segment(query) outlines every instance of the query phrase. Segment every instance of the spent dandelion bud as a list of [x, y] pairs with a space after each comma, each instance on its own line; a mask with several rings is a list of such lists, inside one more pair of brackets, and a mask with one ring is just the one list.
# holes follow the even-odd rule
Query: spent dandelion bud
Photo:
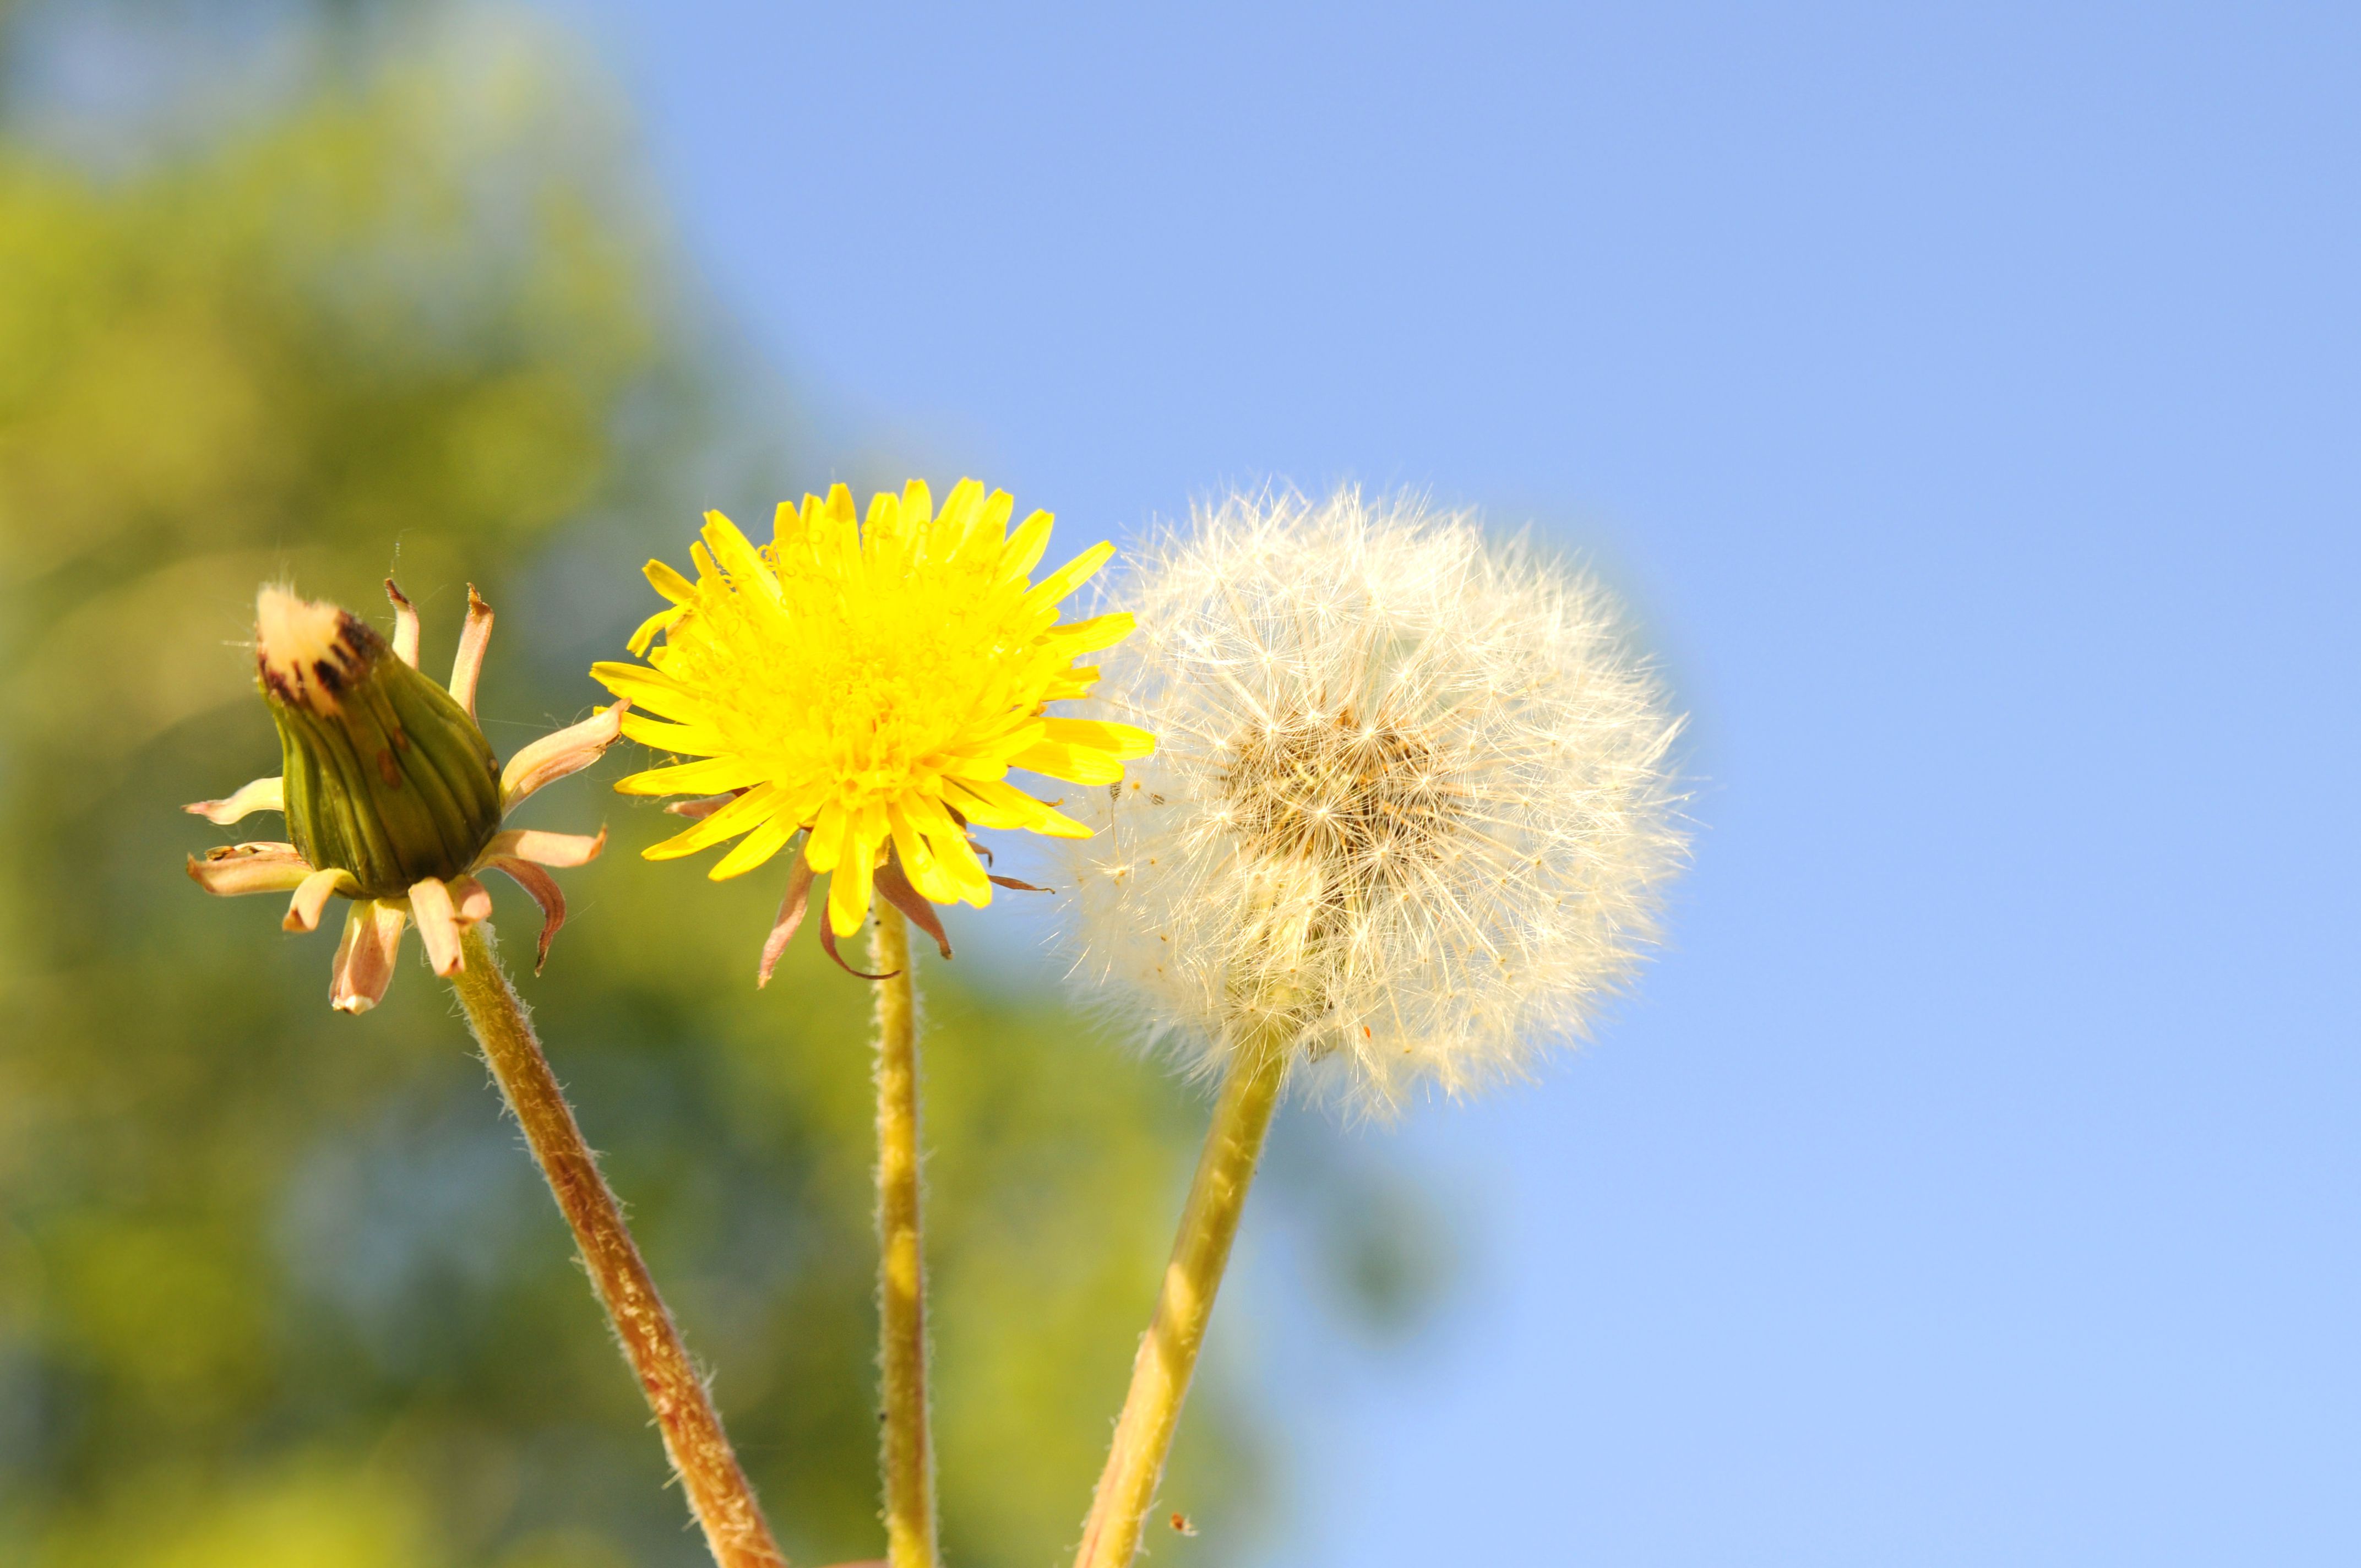
[[566, 917], [565, 897], [544, 868], [577, 866], [598, 855], [606, 839], [503, 828], [507, 811], [542, 787], [591, 764], [619, 738], [627, 701], [526, 746], [501, 769], [475, 717], [475, 692], [494, 616], [473, 588], [448, 686], [418, 673], [421, 629], [413, 606], [388, 578], [396, 627], [390, 641], [349, 611], [267, 585], [258, 596], [255, 641], [258, 685], [280, 730], [284, 773], [185, 809], [224, 826], [264, 809], [285, 813], [291, 841], [225, 846], [188, 863], [191, 877], [214, 894], [291, 892], [286, 929], [315, 929], [330, 897], [352, 901], [335, 963], [330, 1004], [357, 1014], [382, 1000], [406, 926], [414, 920], [434, 971], [449, 980], [492, 1074], [548, 1180], [620, 1347], [645, 1395], [692, 1510], [720, 1568], [775, 1568], [784, 1562], [710, 1400], [497, 956], [482, 872], [498, 870], [522, 885], [544, 912], [540, 957]]
[[479, 874], [497, 870], [523, 887], [543, 911], [542, 958], [565, 918], [565, 898], [544, 868], [580, 865], [598, 854], [605, 838], [502, 828], [507, 811], [542, 786], [589, 764], [619, 736], [625, 703], [526, 747], [502, 770], [474, 715], [474, 691], [493, 616], [472, 588], [451, 685], [440, 685], [416, 669], [420, 631], [414, 609], [389, 578], [397, 627], [390, 641], [350, 611], [268, 585], [257, 596], [255, 644], [258, 685], [280, 735], [282, 773], [186, 809], [222, 826], [265, 809], [285, 815], [290, 841], [225, 845], [189, 862], [190, 876], [213, 894], [291, 893], [286, 929], [313, 930], [333, 896], [352, 900], [335, 965], [330, 1003], [340, 1011], [363, 1012], [382, 999], [404, 929], [415, 920], [436, 973], [449, 975], [465, 967], [461, 934], [492, 909]]
[[271, 586], [258, 596], [256, 648], [258, 683], [281, 739], [284, 811], [294, 847], [313, 866], [347, 871], [362, 898], [401, 897], [423, 878], [450, 881], [462, 875], [500, 828], [499, 769], [480, 728], [447, 690], [396, 656], [388, 641], [357, 616], [332, 604], [306, 601]]
[[1684, 859], [1668, 753], [1680, 727], [1606, 591], [1520, 545], [1488, 541], [1471, 516], [1345, 488], [1315, 504], [1293, 494], [1232, 497], [1151, 546], [1121, 589], [1140, 622], [1136, 638], [1107, 663], [1100, 698], [1113, 715], [1158, 732], [1158, 755], [1073, 812], [1103, 832], [1071, 850], [1083, 970], [1125, 982], [1202, 1069], [1218, 1071], [1238, 1042], [1276, 1027], [1293, 1040], [1298, 1067], [1358, 1108], [1384, 1113], [1422, 1080], [1456, 1094], [1523, 1071], [1541, 1041], [1585, 1026], [1601, 1000], [1627, 980], [1653, 932], [1660, 889]]

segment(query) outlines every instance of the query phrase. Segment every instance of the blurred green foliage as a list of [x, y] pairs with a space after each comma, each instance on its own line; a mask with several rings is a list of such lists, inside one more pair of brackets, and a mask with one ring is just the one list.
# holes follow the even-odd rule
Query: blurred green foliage
[[[0, 1561], [48, 1568], [597, 1568], [700, 1561], [631, 1380], [616, 1358], [555, 1212], [413, 939], [387, 1005], [356, 1021], [325, 1008], [332, 936], [282, 937], [275, 901], [208, 901], [181, 873], [181, 856], [224, 836], [175, 809], [277, 767], [243, 646], [256, 583], [278, 575], [382, 617], [378, 580], [395, 566], [426, 617], [426, 663], [448, 659], [469, 578], [502, 613], [484, 689], [488, 729], [504, 753], [596, 697], [580, 669], [642, 613], [638, 558], [684, 543], [711, 477], [716, 373], [678, 291], [606, 97], [546, 29], [473, 9], [323, 22], [299, 5], [274, 21], [276, 74], [205, 121], [114, 161], [63, 150], [16, 115], [0, 144]], [[567, 882], [576, 916], [528, 997], [569, 1088], [794, 1558], [808, 1564], [876, 1551], [866, 992], [801, 947], [766, 993], [751, 985], [776, 878], [718, 885], [633, 853], [666, 830], [604, 789], [623, 760], [534, 802], [539, 825], [615, 828], [615, 850]], [[971, 987], [956, 964], [927, 970], [931, 1255], [947, 1551], [975, 1568], [1054, 1561], [1077, 1528], [1157, 1276], [1201, 1111], [1052, 1002]], [[1159, 1549], [1167, 1563], [1235, 1558], [1257, 1512], [1245, 1430], [1219, 1386], [1201, 1392], [1170, 1493], [1206, 1530]], [[504, 890], [500, 916], [522, 936], [532, 912]]]

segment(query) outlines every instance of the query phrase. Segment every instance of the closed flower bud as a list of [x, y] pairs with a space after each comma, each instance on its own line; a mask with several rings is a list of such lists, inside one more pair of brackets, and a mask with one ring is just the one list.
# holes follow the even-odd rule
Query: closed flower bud
[[280, 736], [284, 775], [256, 779], [224, 798], [190, 804], [188, 812], [225, 827], [260, 812], [283, 812], [291, 839], [219, 846], [188, 862], [190, 877], [215, 895], [291, 893], [284, 929], [315, 930], [332, 897], [352, 900], [332, 974], [331, 1005], [343, 1012], [366, 1012], [383, 997], [404, 929], [414, 919], [435, 972], [448, 976], [463, 970], [462, 932], [492, 910], [480, 873], [498, 870], [525, 890], [544, 914], [539, 959], [566, 919], [566, 898], [545, 869], [580, 866], [599, 854], [605, 838], [501, 828], [503, 815], [541, 788], [590, 765], [619, 736], [627, 701], [526, 745], [500, 770], [474, 715], [475, 691], [494, 616], [473, 588], [447, 689], [417, 672], [421, 630], [414, 608], [389, 578], [397, 627], [390, 642], [346, 610], [265, 586], [257, 600], [258, 681]]
[[423, 879], [452, 880], [465, 873], [500, 828], [502, 813], [500, 774], [492, 751], [475, 719], [448, 691], [398, 657], [384, 638], [359, 618], [332, 604], [306, 600], [270, 586], [258, 596], [258, 680], [281, 739], [286, 817], [292, 842], [312, 867], [350, 872], [363, 898], [400, 897]]

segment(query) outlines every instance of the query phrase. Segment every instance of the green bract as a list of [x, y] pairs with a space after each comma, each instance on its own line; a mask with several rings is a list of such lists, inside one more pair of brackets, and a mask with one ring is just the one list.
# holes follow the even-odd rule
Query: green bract
[[450, 693], [396, 656], [381, 635], [350, 613], [340, 613], [329, 646], [291, 681], [270, 661], [263, 664], [261, 685], [281, 740], [286, 820], [294, 847], [313, 868], [348, 871], [363, 898], [397, 898], [423, 879], [455, 880], [473, 865], [500, 827], [500, 781], [491, 749], [475, 720]]
[[497, 870], [523, 887], [544, 913], [539, 959], [566, 918], [565, 896], [544, 868], [579, 866], [597, 857], [606, 838], [500, 828], [502, 815], [538, 790], [590, 764], [617, 739], [627, 702], [524, 746], [500, 773], [474, 714], [474, 696], [494, 617], [473, 587], [447, 689], [417, 674], [420, 627], [413, 605], [387, 579], [397, 627], [390, 643], [349, 612], [268, 584], [256, 596], [257, 682], [280, 734], [284, 775], [253, 780], [225, 798], [192, 803], [186, 810], [223, 827], [267, 810], [284, 813], [291, 839], [222, 845], [187, 861], [191, 878], [216, 895], [291, 893], [284, 929], [314, 931], [331, 897], [352, 900], [332, 977], [331, 1005], [343, 1012], [365, 1012], [383, 997], [404, 929], [415, 920], [434, 971], [447, 977], [465, 969], [464, 932], [493, 912], [480, 873]]

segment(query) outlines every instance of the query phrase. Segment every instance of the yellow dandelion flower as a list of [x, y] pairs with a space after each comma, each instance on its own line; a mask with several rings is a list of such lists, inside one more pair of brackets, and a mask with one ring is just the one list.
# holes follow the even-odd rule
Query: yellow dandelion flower
[[987, 873], [970, 828], [1025, 829], [1055, 837], [1088, 837], [1090, 829], [1006, 782], [1013, 768], [1086, 785], [1118, 782], [1124, 762], [1150, 754], [1153, 738], [1135, 726], [1048, 716], [1047, 704], [1087, 694], [1099, 674], [1076, 659], [1120, 641], [1134, 625], [1127, 612], [1060, 624], [1059, 604], [1114, 554], [1104, 542], [1037, 582], [1029, 576], [1046, 549], [1053, 518], [1037, 510], [1011, 532], [1012, 497], [963, 479], [935, 511], [927, 485], [914, 479], [899, 494], [879, 493], [862, 520], [845, 486], [777, 508], [773, 543], [758, 550], [726, 516], [710, 511], [693, 555], [695, 580], [655, 560], [644, 570], [668, 605], [638, 628], [629, 647], [646, 663], [601, 662], [590, 673], [633, 708], [622, 721], [626, 736], [687, 760], [621, 780], [623, 793], [702, 796], [667, 808], [697, 821], [644, 854], [667, 860], [738, 839], [708, 873], [718, 881], [756, 869], [804, 835], [788, 891], [762, 963], [763, 981], [802, 916], [813, 876], [829, 874], [823, 945], [855, 933], [881, 893], [949, 950], [932, 905], [988, 905], [994, 884], [1024, 886]]

